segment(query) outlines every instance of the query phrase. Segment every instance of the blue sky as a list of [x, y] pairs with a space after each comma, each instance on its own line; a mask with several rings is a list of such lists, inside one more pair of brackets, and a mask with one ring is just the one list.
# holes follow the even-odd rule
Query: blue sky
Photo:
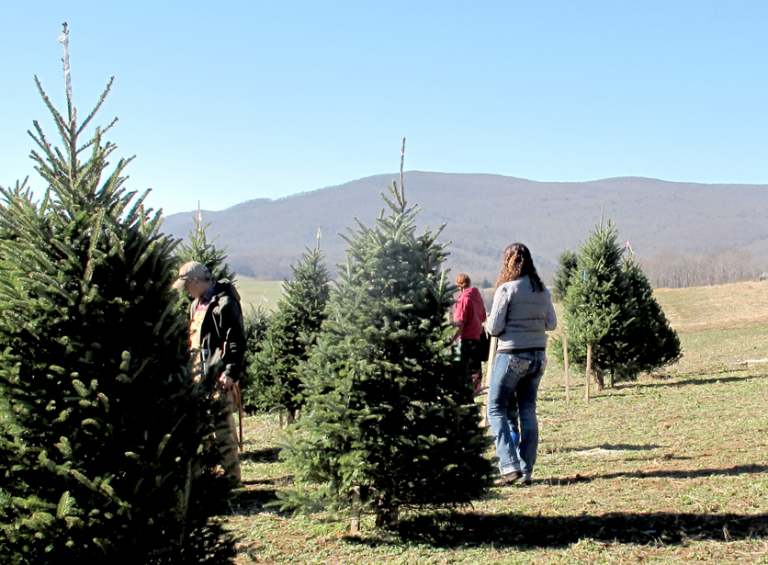
[[120, 117], [109, 138], [118, 144], [117, 156], [137, 156], [128, 169], [130, 189], [154, 189], [148, 203], [170, 213], [202, 208], [219, 210], [253, 198], [277, 198], [398, 169], [401, 138], [407, 136], [406, 170], [499, 174], [543, 181], [584, 181], [617, 176], [638, 176], [706, 183], [768, 183], [768, 3], [763, 1], [649, 0], [366, 1], [200, 2], [101, 1], [3, 2], [0, 8], [0, 184], [6, 186], [29, 174], [33, 188], [44, 188], [28, 157], [33, 145], [26, 132], [37, 118], [51, 138], [56, 134], [33, 84], [35, 73], [60, 108], [65, 100], [61, 66], [61, 22], [69, 22], [74, 101], [83, 117], [113, 74], [114, 88], [99, 116], [99, 124]]

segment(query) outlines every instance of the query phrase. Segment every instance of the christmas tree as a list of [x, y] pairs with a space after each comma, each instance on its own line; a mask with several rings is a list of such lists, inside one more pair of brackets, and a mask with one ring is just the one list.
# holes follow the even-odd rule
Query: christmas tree
[[255, 306], [251, 305], [250, 310], [244, 310], [243, 316], [246, 339], [246, 355], [243, 369], [240, 376], [239, 385], [241, 389], [243, 407], [245, 411], [251, 413], [268, 410], [272, 405], [271, 400], [271, 389], [263, 388], [260, 376], [254, 370], [256, 357], [261, 354], [266, 340], [266, 334], [270, 320], [270, 316], [265, 303], [262, 301]]
[[[632, 259], [623, 259], [624, 248], [618, 243], [618, 232], [610, 221], [605, 225], [598, 225], [580, 249], [576, 266], [568, 281], [564, 304], [564, 324], [568, 337], [570, 362], [585, 367], [588, 345], [592, 346], [595, 375], [599, 386], [604, 384], [604, 374], [609, 374], [611, 385], [614, 380], [634, 380], [640, 372], [653, 370], [676, 360], [680, 355], [679, 341], [653, 296], [651, 288], [639, 265]], [[559, 348], [553, 348], [555, 355], [559, 354]]]
[[283, 281], [283, 298], [278, 302], [278, 310], [269, 318], [261, 352], [254, 355], [248, 371], [253, 375], [254, 381], [245, 394], [246, 398], [257, 397], [264, 401], [262, 408], [284, 410], [290, 423], [303, 404], [302, 382], [298, 370], [299, 365], [308, 359], [310, 349], [315, 342], [322, 323], [325, 318], [324, 310], [328, 300], [330, 276], [321, 251], [317, 248], [302, 255], [302, 260], [292, 268], [292, 280]]
[[654, 298], [651, 286], [641, 267], [635, 259], [634, 254], [624, 258], [623, 268], [628, 292], [628, 299], [624, 306], [631, 321], [626, 330], [626, 340], [630, 345], [626, 356], [617, 368], [617, 375], [620, 380], [633, 380], [638, 373], [650, 371], [677, 361], [682, 355], [679, 337], [671, 327], [659, 304]]
[[445, 323], [454, 288], [447, 282], [441, 266], [446, 257], [445, 245], [435, 242], [440, 232], [417, 235], [415, 225], [416, 207], [408, 207], [401, 182], [390, 187], [390, 198], [383, 198], [391, 211], [386, 217], [383, 210], [373, 229], [358, 222], [358, 231], [350, 230], [348, 260], [328, 303], [327, 316], [312, 354], [303, 371], [308, 406], [286, 454], [295, 468], [298, 489], [289, 494], [286, 501], [312, 508], [317, 504], [333, 510], [374, 511], [378, 527], [396, 524], [400, 505], [450, 505], [468, 503], [486, 490], [491, 471], [490, 461], [484, 457], [489, 441], [479, 423], [479, 404], [475, 404], [469, 376], [451, 361], [448, 345], [452, 331]]
[[229, 266], [226, 262], [226, 248], [217, 248], [215, 244], [218, 234], [210, 242], [206, 233], [211, 223], [203, 223], [202, 211], [198, 209], [198, 214], [194, 217], [195, 227], [188, 233], [188, 243], [182, 242], [179, 246], [177, 253], [180, 265], [193, 260], [206, 266], [211, 274], [212, 280], [217, 281], [223, 279], [232, 280], [235, 274], [230, 271]]
[[4, 563], [228, 563], [234, 553], [233, 542], [212, 516], [226, 508], [229, 483], [210, 472], [218, 458], [217, 446], [208, 445], [217, 407], [205, 385], [196, 385], [188, 373], [189, 356], [184, 323], [172, 314], [177, 297], [170, 287], [175, 277], [174, 240], [160, 233], [161, 215], [146, 208], [141, 197], [124, 189], [124, 169], [131, 159], [119, 159], [110, 173], [108, 160], [117, 147], [103, 138], [114, 122], [85, 141], [81, 137], [111, 89], [111, 80], [91, 113], [79, 124], [68, 92], [66, 118], [55, 109], [37, 81], [38, 88], [55, 121], [64, 146], [54, 148], [35, 121], [32, 136], [40, 149], [31, 155], [48, 187], [39, 201], [23, 183], [11, 189], [1, 188], [0, 223], [0, 384], [0, 557]]

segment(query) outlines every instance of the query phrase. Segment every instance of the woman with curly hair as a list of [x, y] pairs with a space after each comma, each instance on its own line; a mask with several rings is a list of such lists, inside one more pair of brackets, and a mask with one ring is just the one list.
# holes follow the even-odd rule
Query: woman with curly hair
[[537, 274], [529, 249], [521, 243], [514, 243], [506, 248], [502, 256], [502, 267], [497, 283], [491, 312], [486, 322], [486, 328], [491, 335], [498, 337], [498, 346], [492, 369], [488, 394], [488, 418], [494, 438], [501, 478], [495, 483], [500, 486], [510, 484], [520, 479], [527, 485], [531, 484], [531, 474], [536, 461], [538, 442], [538, 423], [536, 415], [537, 392], [546, 364], [546, 332], [556, 329], [557, 321], [549, 292]]

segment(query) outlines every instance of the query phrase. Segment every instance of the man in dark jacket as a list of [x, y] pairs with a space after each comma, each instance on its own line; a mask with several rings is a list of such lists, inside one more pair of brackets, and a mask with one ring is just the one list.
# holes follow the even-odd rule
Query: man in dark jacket
[[197, 378], [217, 378], [227, 402], [227, 421], [218, 426], [216, 436], [225, 438], [223, 450], [225, 471], [235, 479], [240, 481], [240, 466], [237, 457], [237, 433], [232, 413], [236, 407], [234, 385], [238, 383], [245, 356], [246, 340], [240, 298], [233, 284], [226, 280], [214, 282], [207, 268], [199, 262], [191, 261], [181, 267], [173, 288], [183, 288], [194, 299], [190, 307], [190, 349], [195, 358]]

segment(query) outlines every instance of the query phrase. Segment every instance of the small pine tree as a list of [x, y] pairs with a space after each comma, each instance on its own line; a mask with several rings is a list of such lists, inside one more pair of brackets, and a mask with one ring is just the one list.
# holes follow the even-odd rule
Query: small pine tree
[[633, 380], [637, 374], [653, 370], [679, 360], [682, 354], [680, 340], [676, 333], [671, 327], [659, 304], [654, 297], [652, 288], [641, 267], [632, 255], [625, 258], [623, 266], [628, 292], [628, 298], [625, 304], [625, 309], [631, 322], [626, 329], [626, 340], [630, 345], [621, 364], [617, 368], [617, 375], [620, 380]]
[[270, 318], [268, 310], [263, 300], [255, 306], [251, 305], [250, 311], [245, 310], [243, 315], [246, 340], [246, 355], [243, 369], [240, 376], [239, 385], [241, 389], [243, 406], [245, 411], [252, 413], [264, 410], [268, 405], [266, 399], [270, 393], [261, 386], [259, 376], [254, 373], [253, 369], [256, 356], [260, 355], [265, 343], [267, 330]]
[[223, 279], [232, 280], [236, 274], [231, 272], [227, 261], [226, 248], [217, 248], [215, 243], [219, 235], [208, 241], [207, 231], [211, 223], [203, 223], [200, 209], [195, 219], [195, 226], [188, 234], [188, 243], [181, 242], [178, 249], [177, 254], [180, 264], [192, 261], [196, 261], [206, 266], [211, 274], [213, 280], [217, 281]]
[[330, 276], [321, 251], [317, 249], [302, 254], [302, 260], [292, 268], [292, 280], [283, 282], [283, 298], [278, 303], [278, 310], [271, 316], [267, 325], [262, 351], [253, 356], [249, 369], [254, 378], [254, 383], [244, 394], [247, 398], [254, 397], [249, 403], [260, 397], [265, 405], [261, 407], [269, 410], [276, 409], [285, 410], [291, 421], [303, 404], [302, 382], [298, 370], [299, 365], [308, 358], [310, 349], [314, 344], [325, 316], [324, 312], [329, 295]]
[[558, 261], [558, 267], [555, 273], [552, 295], [553, 301], [562, 302], [566, 296], [568, 287], [572, 278], [578, 267], [578, 255], [574, 252], [570, 250], [565, 250], [560, 255]]
[[[679, 340], [669, 325], [660, 307], [653, 297], [651, 287], [634, 259], [624, 260], [622, 247], [618, 243], [618, 232], [610, 221], [605, 225], [598, 225], [580, 249], [576, 267], [568, 281], [564, 303], [564, 324], [568, 337], [570, 361], [578, 365], [585, 366], [587, 345], [592, 344], [594, 367], [599, 386], [603, 386], [603, 373], [609, 373], [612, 384], [614, 380], [634, 380], [639, 373], [663, 366], [678, 359], [680, 355]], [[659, 333], [658, 340], [648, 333], [653, 331]]]
[[143, 207], [144, 198], [125, 191], [123, 172], [130, 159], [121, 159], [110, 174], [106, 167], [116, 145], [102, 140], [106, 127], [84, 143], [79, 137], [103, 103], [112, 81], [84, 122], [79, 124], [68, 97], [68, 118], [62, 117], [36, 82], [62, 138], [63, 148], [52, 147], [36, 121], [33, 137], [43, 154], [32, 153], [36, 168], [49, 185], [41, 202], [23, 185], [1, 190], [0, 227], [0, 376], [0, 559], [4, 563], [226, 563], [234, 554], [233, 541], [211, 517], [226, 508], [229, 484], [208, 471], [218, 458], [216, 445], [201, 449], [214, 429], [216, 406], [204, 385], [195, 385], [187, 373], [189, 358], [184, 326], [172, 312], [177, 295], [169, 288], [175, 276], [173, 250], [177, 242], [159, 232], [162, 218]]
[[610, 221], [605, 225], [597, 225], [589, 238], [581, 247], [578, 259], [577, 270], [573, 272], [564, 302], [564, 325], [568, 335], [569, 349], [572, 362], [583, 366], [586, 361], [587, 344], [593, 346], [593, 363], [599, 385], [603, 386], [602, 371], [614, 368], [619, 362], [625, 344], [623, 340], [624, 328], [627, 322], [622, 306], [626, 296], [626, 286], [621, 267], [622, 249], [617, 243], [618, 232]]
[[326, 320], [304, 373], [308, 407], [286, 453], [295, 470], [298, 489], [286, 495], [286, 502], [313, 508], [318, 504], [331, 509], [373, 510], [379, 527], [396, 524], [399, 505], [450, 505], [468, 503], [486, 490], [492, 467], [484, 455], [489, 441], [479, 426], [479, 404], [475, 404], [470, 379], [451, 360], [447, 346], [452, 332], [446, 322], [446, 313], [452, 302], [453, 286], [447, 283], [441, 266], [447, 254], [444, 245], [436, 243], [437, 233], [415, 234], [415, 208], [408, 208], [402, 188], [395, 183], [385, 201], [391, 211], [388, 218], [381, 214], [372, 230], [360, 223], [357, 233], [350, 230], [348, 259], [329, 301]]

